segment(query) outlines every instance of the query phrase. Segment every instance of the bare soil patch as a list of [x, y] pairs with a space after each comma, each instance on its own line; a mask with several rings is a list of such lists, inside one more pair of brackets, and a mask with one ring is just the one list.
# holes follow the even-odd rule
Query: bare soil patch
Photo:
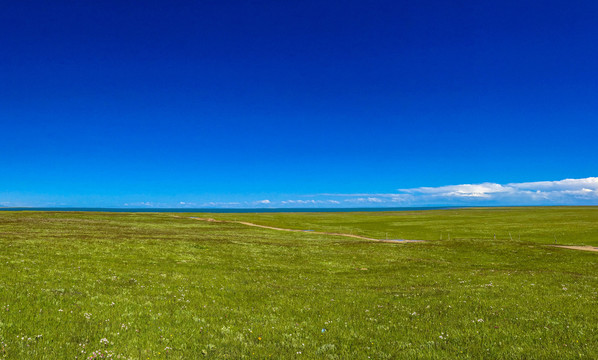
[[592, 246], [576, 246], [558, 245], [552, 245], [550, 246], [568, 249], [585, 251], [598, 252], [598, 247]]

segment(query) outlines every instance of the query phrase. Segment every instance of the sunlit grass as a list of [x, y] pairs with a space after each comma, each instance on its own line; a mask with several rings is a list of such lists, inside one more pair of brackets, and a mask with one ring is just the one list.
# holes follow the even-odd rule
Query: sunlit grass
[[[443, 212], [345, 214], [210, 214], [217, 218], [235, 218], [271, 225], [330, 231], [344, 228], [367, 235], [428, 239], [427, 243], [389, 244], [311, 234], [281, 232], [228, 223], [207, 223], [166, 214], [0, 212], [0, 358], [29, 359], [84, 359], [102, 356], [138, 359], [183, 358], [313, 358], [336, 359], [448, 358], [507, 358], [511, 359], [598, 358], [598, 317], [595, 310], [598, 299], [598, 254], [548, 247], [543, 235], [558, 232], [570, 244], [596, 244], [597, 208], [555, 208], [551, 209], [479, 210], [454, 210]], [[521, 232], [521, 239], [505, 237], [505, 229]], [[451, 231], [451, 241], [446, 235], [440, 240], [440, 229]]]
[[549, 244], [592, 245], [598, 246], [598, 207], [516, 207], [512, 208], [473, 208], [421, 211], [377, 212], [331, 213], [271, 213], [201, 214], [218, 219], [255, 221], [261, 224], [296, 229], [313, 229], [322, 231], [352, 233], [380, 239], [390, 238], [409, 239], [444, 240], [457, 238], [466, 239], [484, 239], [513, 240]]

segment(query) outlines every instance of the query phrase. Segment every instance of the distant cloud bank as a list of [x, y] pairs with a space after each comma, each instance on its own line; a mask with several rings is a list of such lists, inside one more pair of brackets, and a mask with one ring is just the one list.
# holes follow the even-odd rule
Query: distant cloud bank
[[118, 204], [105, 199], [103, 204], [89, 201], [71, 204], [55, 201], [38, 202], [34, 199], [26, 200], [0, 197], [0, 207], [16, 207], [20, 206], [45, 207], [79, 206], [88, 207], [160, 208], [332, 208], [391, 207], [456, 206], [563, 205], [598, 205], [598, 176], [578, 179], [567, 179], [555, 181], [524, 182], [503, 184], [488, 182], [476, 184], [464, 184], [429, 187], [401, 188], [391, 193], [331, 193], [296, 195], [269, 195], [269, 199], [260, 198], [241, 201], [230, 197], [224, 201], [213, 201], [194, 198], [180, 199], [142, 199]]
[[545, 181], [501, 184], [488, 182], [477, 184], [464, 184], [433, 187], [423, 187], [398, 189], [397, 193], [377, 194], [322, 194], [318, 196], [343, 198], [345, 203], [394, 204], [398, 206], [423, 205], [482, 205], [486, 204], [509, 205], [548, 205], [553, 204], [576, 205], [598, 204], [598, 176], [580, 179], [567, 179], [556, 181]]
[[567, 179], [556, 181], [544, 181], [501, 184], [488, 182], [477, 184], [463, 184], [432, 187], [402, 188], [393, 193], [329, 193], [304, 195], [297, 199], [262, 200], [250, 202], [230, 203], [206, 203], [201, 205], [208, 207], [233, 207], [243, 208], [258, 207], [283, 208], [329, 208], [435, 206], [536, 205], [598, 205], [598, 176], [580, 179]]
[[582, 179], [568, 179], [557, 181], [548, 181], [517, 183], [511, 183], [503, 185], [495, 183], [486, 183], [473, 185], [469, 184], [438, 187], [434, 188], [426, 187], [411, 189], [405, 189], [399, 190], [408, 194], [421, 195], [451, 199], [452, 198], [466, 198], [494, 200], [518, 203], [539, 202], [569, 203], [579, 201], [598, 200], [598, 177], [591, 177]]

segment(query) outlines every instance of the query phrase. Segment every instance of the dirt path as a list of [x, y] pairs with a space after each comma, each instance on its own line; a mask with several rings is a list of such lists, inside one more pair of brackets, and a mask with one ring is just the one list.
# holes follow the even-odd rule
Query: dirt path
[[568, 249], [585, 251], [598, 252], [598, 247], [590, 246], [575, 246], [557, 245], [550, 245], [550, 246]]
[[305, 232], [313, 234], [327, 235], [348, 237], [367, 240], [380, 242], [397, 243], [403, 243], [424, 242], [421, 240], [414, 240], [398, 239], [394, 240], [376, 239], [352, 234], [338, 233], [316, 231], [281, 228], [257, 224], [249, 222], [239, 221], [217, 220], [212, 218], [208, 218], [190, 217], [192, 219], [201, 221], [221, 223], [236, 223], [254, 227], [262, 228], [266, 229], [291, 232]]
[[[189, 217], [191, 219], [201, 221], [221, 223], [236, 223], [248, 226], [280, 231], [295, 232], [305, 232], [314, 234], [338, 236], [348, 237], [378, 242], [395, 243], [403, 243], [426, 242], [423, 240], [393, 239], [377, 239], [351, 234], [315, 231], [309, 230], [301, 230], [284, 228], [272, 227], [274, 226], [261, 225], [249, 222], [242, 221], [218, 220], [211, 218]], [[592, 246], [578, 246], [556, 245], [547, 245], [550, 246], [575, 250], [598, 252], [598, 247]], [[179, 218], [183, 218], [180, 216], [173, 216]]]

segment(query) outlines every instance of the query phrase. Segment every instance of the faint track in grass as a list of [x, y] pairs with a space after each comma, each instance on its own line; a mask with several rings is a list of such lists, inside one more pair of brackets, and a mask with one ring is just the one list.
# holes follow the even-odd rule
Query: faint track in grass
[[[241, 221], [222, 220], [218, 220], [211, 218], [189, 217], [191, 219], [200, 221], [220, 223], [233, 223], [240, 224], [248, 226], [261, 228], [280, 231], [293, 232], [301, 232], [313, 234], [326, 235], [347, 237], [359, 239], [379, 242], [394, 243], [406, 243], [425, 242], [422, 240], [394, 239], [376, 239], [358, 235], [342, 233], [326, 232], [319, 231], [303, 230], [283, 228], [257, 224], [249, 222]], [[180, 216], [174, 216], [180, 218]]]
[[551, 245], [549, 246], [567, 249], [584, 251], [597, 252], [598, 252], [598, 247], [592, 246], [577, 246], [559, 245]]

